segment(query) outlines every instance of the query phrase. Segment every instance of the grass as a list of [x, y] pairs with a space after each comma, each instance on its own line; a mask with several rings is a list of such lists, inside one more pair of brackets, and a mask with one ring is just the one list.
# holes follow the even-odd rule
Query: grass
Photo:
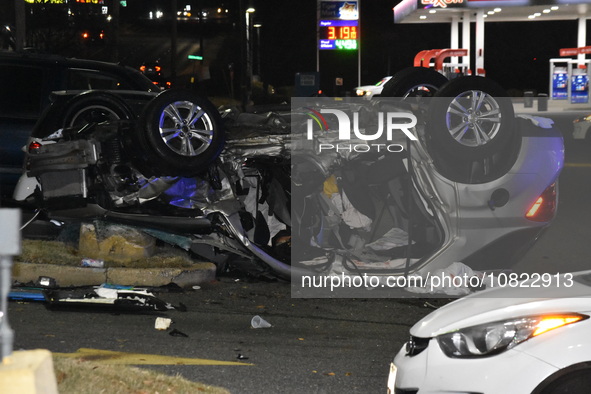
[[[81, 259], [87, 256], [81, 256], [76, 248], [65, 243], [57, 241], [37, 240], [30, 240], [26, 239], [22, 241], [22, 253], [14, 259], [17, 262], [77, 266], [81, 266]], [[161, 250], [152, 257], [142, 258], [134, 261], [126, 262], [105, 261], [105, 267], [111, 268], [115, 267], [136, 268], [190, 268], [195, 265], [195, 261], [191, 260], [185, 252], [177, 249], [168, 248]]]
[[180, 376], [169, 376], [152, 371], [133, 367], [118, 365], [106, 365], [75, 359], [53, 356], [54, 368], [59, 392], [63, 394], [96, 394], [100, 393], [111, 394], [163, 394], [168, 393], [181, 394], [190, 393], [219, 394], [229, 394], [228, 390], [218, 387], [190, 381]]

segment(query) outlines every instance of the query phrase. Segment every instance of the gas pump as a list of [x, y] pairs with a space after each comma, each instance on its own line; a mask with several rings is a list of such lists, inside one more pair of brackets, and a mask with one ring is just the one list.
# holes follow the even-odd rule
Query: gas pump
[[[550, 97], [554, 100], [567, 100], [572, 104], [584, 104], [589, 102], [589, 83], [590, 75], [589, 75], [591, 60], [581, 60], [573, 58], [558, 58], [554, 59], [550, 59]], [[581, 54], [587, 54], [591, 52], [591, 47], [582, 47], [580, 48], [564, 48], [560, 50], [560, 56], [575, 56]]]
[[550, 59], [550, 66], [551, 77], [550, 86], [550, 95], [551, 99], [556, 100], [567, 100], [569, 96], [569, 88], [568, 84], [569, 78], [569, 68], [567, 62], [562, 59]]
[[586, 64], [573, 70], [571, 78], [571, 103], [589, 103], [589, 81], [588, 68]]

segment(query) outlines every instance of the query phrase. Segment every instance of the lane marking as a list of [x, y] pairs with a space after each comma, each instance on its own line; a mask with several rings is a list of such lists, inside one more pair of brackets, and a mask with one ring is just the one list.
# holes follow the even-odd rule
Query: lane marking
[[588, 168], [586, 167], [591, 167], [591, 163], [565, 163], [564, 166], [567, 167], [583, 167]]
[[81, 348], [73, 353], [60, 353], [52, 352], [53, 355], [61, 357], [73, 358], [96, 362], [102, 364], [125, 365], [209, 365], [240, 366], [251, 366], [255, 364], [237, 362], [192, 358], [187, 358], [149, 354], [131, 353], [113, 351], [85, 348]]

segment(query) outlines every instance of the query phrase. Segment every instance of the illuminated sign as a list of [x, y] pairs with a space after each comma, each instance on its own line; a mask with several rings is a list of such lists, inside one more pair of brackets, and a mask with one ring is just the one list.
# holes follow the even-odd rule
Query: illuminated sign
[[340, 40], [320, 40], [319, 45], [319, 49], [324, 50], [354, 50], [358, 49], [356, 40], [344, 40], [338, 39]]
[[446, 8], [451, 5], [459, 4], [463, 4], [465, 0], [420, 0], [420, 4], [423, 6], [428, 7], [437, 7]]
[[[551, 5], [563, 3], [588, 3], [588, 0], [416, 0], [417, 8], [427, 9], [432, 8], [464, 7], [476, 8], [493, 7], [504, 6], [502, 7], [517, 6], [526, 6], [547, 5]], [[414, 2], [411, 0], [408, 2], [404, 1], [402, 7], [408, 7]]]
[[[68, 1], [64, 0], [49, 0], [48, 3], [53, 4], [64, 4]], [[25, 0], [26, 3], [36, 4], [34, 3], [41, 4], [39, 1], [39, 0]]]
[[358, 49], [359, 31], [359, 26], [358, 21], [359, 17], [358, 6], [358, 1], [320, 1], [320, 16], [318, 32], [319, 43], [317, 47], [321, 50], [354, 50]]
[[320, 19], [326, 20], [326, 19], [349, 20], [359, 20], [358, 5], [358, 1], [320, 1]]
[[358, 33], [357, 22], [350, 22], [345, 24], [340, 21], [320, 21], [319, 34], [319, 38], [322, 40], [358, 40]]

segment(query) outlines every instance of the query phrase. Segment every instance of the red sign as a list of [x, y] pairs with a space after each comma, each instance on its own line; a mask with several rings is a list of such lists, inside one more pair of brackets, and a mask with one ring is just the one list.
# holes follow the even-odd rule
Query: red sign
[[459, 4], [463, 4], [465, 0], [421, 0], [421, 4], [425, 6], [429, 6], [430, 5], [433, 7], [437, 7], [446, 8], [450, 5]]
[[561, 57], [572, 56], [578, 55], [581, 54], [590, 54], [591, 52], [591, 46], [585, 46], [587, 47], [571, 48], [562, 48], [559, 53]]

